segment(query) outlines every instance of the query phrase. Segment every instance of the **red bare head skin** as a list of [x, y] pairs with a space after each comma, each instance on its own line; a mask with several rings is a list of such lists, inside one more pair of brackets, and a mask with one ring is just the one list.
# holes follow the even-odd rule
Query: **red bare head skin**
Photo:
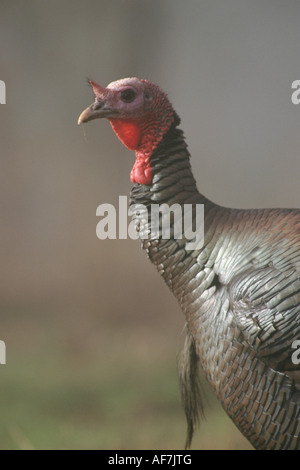
[[153, 178], [149, 160], [151, 155], [173, 123], [175, 118], [173, 108], [166, 95], [158, 86], [146, 80], [141, 80], [137, 78], [127, 78], [110, 83], [106, 88], [99, 85], [92, 81], [90, 83], [93, 89], [95, 96], [95, 102], [80, 115], [78, 123], [80, 124], [96, 118], [105, 117], [109, 120], [114, 131], [123, 144], [131, 150], [135, 150], [136, 154], [136, 160], [130, 176], [132, 182], [142, 184], [151, 184]]

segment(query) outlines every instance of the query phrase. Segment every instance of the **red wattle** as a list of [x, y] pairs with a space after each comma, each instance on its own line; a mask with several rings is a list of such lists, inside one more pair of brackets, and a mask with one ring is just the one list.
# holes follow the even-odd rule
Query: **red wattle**
[[144, 185], [150, 184], [152, 183], [152, 179], [153, 177], [149, 161], [150, 160], [140, 157], [137, 156], [135, 163], [131, 171], [130, 176], [131, 182], [133, 183], [146, 184]]
[[[131, 150], [136, 150], [138, 147], [141, 141], [142, 132], [140, 127], [137, 122], [131, 121], [126, 121], [119, 119], [110, 119], [111, 124], [113, 129], [117, 135], [124, 145]], [[130, 178], [133, 183], [146, 184], [151, 184], [152, 180], [152, 174], [149, 161], [149, 156], [148, 158], [143, 154], [136, 155], [136, 160], [130, 175]]]
[[141, 131], [139, 127], [136, 122], [130, 121], [126, 121], [119, 119], [110, 119], [110, 122], [114, 131], [123, 144], [130, 150], [135, 150], [139, 145], [141, 138]]

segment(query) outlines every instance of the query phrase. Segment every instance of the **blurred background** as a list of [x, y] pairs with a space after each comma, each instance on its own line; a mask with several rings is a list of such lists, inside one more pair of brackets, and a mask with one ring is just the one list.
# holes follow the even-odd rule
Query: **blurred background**
[[[0, 449], [182, 449], [185, 441], [185, 420], [180, 401], [177, 380], [177, 359], [183, 340], [184, 318], [176, 302], [140, 248], [139, 242], [130, 240], [97, 240], [96, 235], [96, 207], [103, 202], [118, 205], [118, 196], [130, 194], [129, 174], [134, 160], [134, 154], [120, 144], [106, 121], [94, 121], [83, 128], [77, 126], [78, 115], [94, 100], [86, 81], [87, 76], [103, 85], [120, 78], [136, 76], [156, 82], [166, 91], [181, 118], [191, 153], [193, 170], [201, 192], [219, 204], [236, 207], [300, 207], [300, 107], [291, 103], [292, 82], [300, 78], [300, 6], [298, 1], [262, 0], [142, 0], [53, 0], [47, 3], [36, 0], [0, 0], [0, 79], [6, 82], [6, 104], [0, 105], [0, 216], [1, 220], [0, 339], [6, 342], [8, 364], [0, 366]], [[206, 416], [194, 438], [193, 449], [247, 449], [252, 448], [235, 428], [207, 388]]]

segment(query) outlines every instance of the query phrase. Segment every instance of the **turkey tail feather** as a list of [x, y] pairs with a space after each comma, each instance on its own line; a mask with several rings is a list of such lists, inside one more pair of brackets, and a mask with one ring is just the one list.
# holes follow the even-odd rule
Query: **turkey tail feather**
[[200, 381], [199, 374], [199, 359], [196, 353], [195, 344], [193, 338], [189, 332], [187, 332], [183, 349], [180, 359], [179, 370], [179, 378], [181, 398], [187, 421], [187, 433], [185, 449], [189, 449], [190, 448], [194, 432], [199, 423], [200, 417], [204, 417], [203, 392]]

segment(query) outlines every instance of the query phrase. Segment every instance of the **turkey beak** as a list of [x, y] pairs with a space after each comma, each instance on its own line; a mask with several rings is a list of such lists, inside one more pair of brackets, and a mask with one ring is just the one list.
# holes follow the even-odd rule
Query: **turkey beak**
[[94, 82], [90, 80], [89, 82], [92, 88], [96, 98], [94, 103], [92, 104], [81, 113], [78, 120], [79, 125], [95, 119], [109, 117], [113, 114], [117, 113], [110, 104], [113, 99], [113, 95], [111, 91], [107, 88], [101, 86]]
[[80, 115], [78, 121], [78, 125], [82, 124], [95, 119], [105, 117], [107, 116], [109, 110], [104, 108], [104, 102], [97, 100], [97, 101], [84, 110]]

